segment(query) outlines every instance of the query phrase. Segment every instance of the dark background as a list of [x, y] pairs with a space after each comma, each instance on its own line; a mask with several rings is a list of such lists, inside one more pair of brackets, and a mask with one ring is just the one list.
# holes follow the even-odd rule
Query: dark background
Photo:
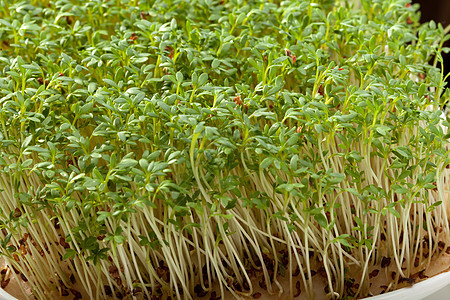
[[421, 22], [426, 22], [432, 20], [442, 23], [444, 28], [450, 23], [450, 0], [414, 0], [411, 2], [420, 4], [421, 18]]
[[[450, 0], [414, 0], [411, 2], [420, 4], [421, 17], [420, 22], [427, 22], [433, 20], [437, 23], [442, 23], [444, 28], [450, 24]], [[444, 65], [444, 71], [446, 75], [450, 70], [450, 53], [443, 53]], [[450, 46], [450, 40], [445, 43], [446, 48]], [[450, 77], [447, 80], [447, 87], [449, 87]]]

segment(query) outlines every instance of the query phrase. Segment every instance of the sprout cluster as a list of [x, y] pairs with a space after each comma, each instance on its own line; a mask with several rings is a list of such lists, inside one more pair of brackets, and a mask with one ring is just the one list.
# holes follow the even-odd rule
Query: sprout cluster
[[[362, 297], [370, 294], [370, 279], [379, 273], [373, 269], [392, 268], [394, 276], [384, 291], [393, 290], [411, 281], [450, 245], [449, 215], [444, 204], [446, 169], [450, 163], [448, 127], [450, 123], [440, 110], [447, 100], [440, 54], [448, 37], [440, 24], [419, 24], [417, 9], [406, 0], [300, 0], [278, 1], [250, 0], [212, 0], [22, 1], [0, 0], [0, 250], [18, 280], [26, 278], [36, 298], [49, 299], [50, 295], [85, 294], [91, 299], [119, 297], [192, 299], [201, 295], [216, 299], [227, 291], [236, 296], [260, 296], [254, 289], [259, 285], [271, 293], [293, 298], [302, 293], [314, 299], [313, 276], [321, 276], [328, 298]], [[290, 282], [285, 290], [280, 281]]]

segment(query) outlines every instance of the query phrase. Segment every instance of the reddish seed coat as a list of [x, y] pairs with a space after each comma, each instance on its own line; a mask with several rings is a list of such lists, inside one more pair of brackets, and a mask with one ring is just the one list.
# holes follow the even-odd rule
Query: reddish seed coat
[[10, 280], [11, 279], [8, 279], [3, 281], [2, 279], [1, 286], [4, 290], [8, 284], [9, 284]]
[[296, 293], [292, 296], [296, 297], [300, 296], [301, 292], [301, 288], [300, 281], [297, 281], [296, 284]]
[[375, 270], [373, 270], [369, 275], [369, 279], [377, 276], [379, 272], [379, 270], [377, 269]]
[[239, 95], [235, 97], [234, 96], [233, 101], [239, 106], [241, 106], [242, 105], [241, 96]]
[[381, 267], [384, 268], [390, 265], [391, 259], [392, 258], [384, 257], [383, 256], [381, 263]]

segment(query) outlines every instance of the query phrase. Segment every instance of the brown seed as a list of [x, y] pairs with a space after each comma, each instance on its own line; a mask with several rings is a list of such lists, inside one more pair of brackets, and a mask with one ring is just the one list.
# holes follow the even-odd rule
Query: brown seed
[[381, 267], [384, 268], [389, 266], [391, 261], [391, 258], [385, 257], [383, 257], [381, 263]]
[[369, 279], [370, 279], [377, 276], [379, 272], [379, 270], [377, 269], [373, 270], [369, 275]]
[[231, 277], [227, 277], [226, 279], [226, 283], [228, 287], [232, 287], [233, 283], [233, 279]]
[[258, 299], [263, 295], [259, 292], [254, 293], [252, 296], [254, 299]]
[[347, 288], [348, 289], [352, 287], [354, 282], [354, 279], [348, 278], [346, 278], [345, 281], [345, 285]]
[[13, 259], [17, 262], [21, 261], [20, 260], [18, 255], [14, 253], [13, 255]]
[[58, 283], [59, 283], [61, 287], [66, 288], [67, 288], [64, 283], [60, 278], [58, 281]]
[[201, 290], [203, 291], [201, 291], [198, 293], [197, 294], [198, 297], [203, 297], [207, 295], [207, 291]]
[[15, 213], [14, 211], [13, 217], [18, 218], [22, 215], [22, 214], [21, 210], [17, 207], [15, 209]]
[[61, 296], [68, 296], [69, 294], [69, 293], [66, 289], [62, 289], [61, 292]]
[[112, 274], [116, 272], [118, 272], [118, 268], [115, 266], [110, 266], [109, 269], [109, 273]]
[[74, 284], [76, 283], [76, 280], [74, 274], [71, 274], [70, 279], [71, 283]]
[[398, 282], [401, 283], [406, 282], [406, 283], [411, 285], [414, 284], [415, 280], [414, 278], [406, 278], [402, 277], [400, 278], [399, 278]]
[[64, 237], [60, 237], [59, 242], [61, 246], [63, 246], [64, 249], [66, 249], [70, 248], [70, 245], [67, 243], [66, 242]]
[[202, 290], [203, 292], [203, 289], [201, 285], [199, 284], [197, 284], [194, 288], [194, 292], [197, 293], [201, 292]]
[[395, 271], [391, 273], [391, 276], [392, 280], [395, 280], [396, 274], [396, 272]]
[[298, 265], [297, 267], [292, 275], [294, 276], [294, 277], [299, 275], [300, 271], [300, 269]]
[[5, 289], [8, 284], [9, 284], [10, 280], [10, 278], [6, 279], [8, 280], [3, 280], [1, 281], [1, 285], [2, 289]]
[[239, 106], [243, 104], [242, 103], [241, 96], [239, 95], [235, 97], [234, 96], [233, 100], [236, 104], [237, 105]]
[[318, 91], [319, 94], [323, 96], [324, 96], [324, 89], [322, 85], [320, 85]]
[[242, 288], [239, 282], [235, 281], [233, 285], [234, 289], [240, 292], [242, 292]]
[[301, 293], [301, 288], [300, 281], [297, 281], [296, 284], [296, 294], [295, 292], [294, 297], [298, 297]]
[[417, 267], [419, 266], [420, 259], [417, 257], [416, 257], [414, 262], [414, 266]]
[[104, 288], [105, 294], [109, 296], [112, 295], [112, 291], [110, 286], [108, 285], [104, 285]]
[[131, 41], [133, 41], [137, 39], [139, 37], [135, 34], [137, 33], [132, 33], [132, 34], [130, 38]]
[[75, 298], [73, 299], [81, 299], [82, 297], [81, 293], [78, 291], [72, 288], [71, 287], [70, 291], [74, 296]]
[[20, 275], [21, 279], [25, 282], [29, 281], [28, 280], [24, 274], [22, 272]]

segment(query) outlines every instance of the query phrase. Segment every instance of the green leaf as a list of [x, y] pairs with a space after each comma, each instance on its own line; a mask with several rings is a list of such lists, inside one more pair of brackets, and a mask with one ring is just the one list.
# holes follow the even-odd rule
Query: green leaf
[[98, 214], [97, 221], [97, 222], [101, 222], [105, 220], [106, 219], [112, 215], [108, 212], [104, 211], [101, 211], [96, 214]]
[[268, 157], [264, 159], [260, 164], [260, 168], [265, 169], [267, 168], [274, 162], [275, 158], [271, 157]]
[[72, 259], [77, 255], [77, 252], [74, 250], [69, 248], [64, 250], [66, 251], [62, 258], [63, 260]]
[[314, 218], [318, 223], [321, 227], [327, 228], [328, 224], [327, 218], [321, 213], [317, 214], [316, 215], [315, 213]]
[[88, 92], [92, 94], [96, 89], [97, 88], [97, 84], [93, 82], [91, 82], [90, 84], [89, 82], [88, 88]]
[[117, 82], [116, 84], [113, 80], [107, 79], [103, 79], [103, 81], [109, 85], [114, 87], [117, 88], [118, 88]]
[[95, 179], [90, 179], [90, 178], [86, 180], [83, 185], [84, 187], [89, 188], [95, 187], [99, 185], [100, 183], [99, 181]]
[[136, 166], [138, 163], [137, 161], [133, 159], [128, 158], [126, 159], [122, 159], [124, 160], [120, 161], [116, 168], [119, 169], [125, 169]]
[[387, 126], [378, 126], [376, 129], [377, 132], [383, 136], [385, 136], [390, 132], [391, 128]]
[[31, 141], [33, 137], [34, 136], [30, 135], [26, 137], [23, 142], [21, 148], [23, 149], [27, 147]]

